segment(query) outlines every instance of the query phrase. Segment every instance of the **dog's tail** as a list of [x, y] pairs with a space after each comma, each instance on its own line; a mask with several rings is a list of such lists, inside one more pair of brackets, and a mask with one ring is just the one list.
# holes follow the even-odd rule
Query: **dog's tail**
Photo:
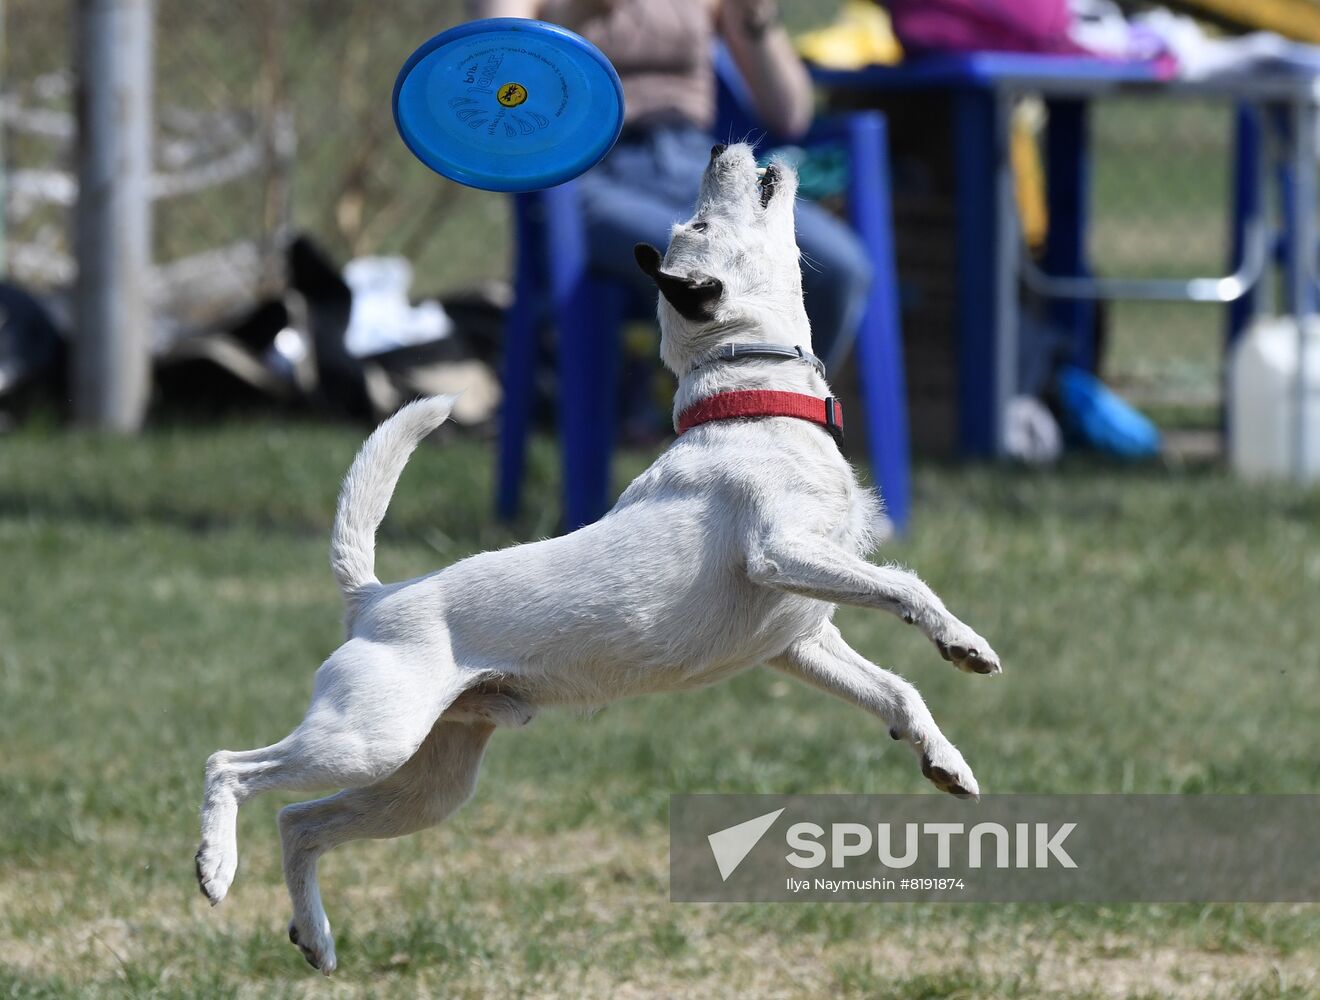
[[420, 442], [448, 418], [457, 396], [436, 396], [415, 401], [405, 406], [379, 426], [366, 441], [346, 475], [340, 494], [331, 538], [330, 553], [332, 571], [343, 593], [350, 617], [363, 596], [381, 585], [374, 573], [375, 533], [385, 515], [397, 482], [411, 454]]

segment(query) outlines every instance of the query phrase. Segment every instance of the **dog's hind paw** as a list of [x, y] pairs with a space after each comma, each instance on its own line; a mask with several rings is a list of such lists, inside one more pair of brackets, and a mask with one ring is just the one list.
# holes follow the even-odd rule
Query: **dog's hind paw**
[[238, 860], [236, 850], [227, 851], [207, 842], [203, 842], [195, 856], [195, 872], [200, 889], [212, 906], [218, 905], [225, 897], [232, 883], [236, 873]]
[[960, 798], [979, 799], [979, 789], [976, 779], [960, 753], [952, 744], [946, 742], [941, 745], [930, 747], [922, 753], [921, 766], [923, 775], [941, 790]]
[[291, 921], [288, 927], [289, 940], [298, 947], [308, 964], [329, 977], [336, 969], [336, 959], [333, 940], [328, 922], [323, 920], [323, 927], [319, 933], [305, 934], [299, 931], [296, 921]]

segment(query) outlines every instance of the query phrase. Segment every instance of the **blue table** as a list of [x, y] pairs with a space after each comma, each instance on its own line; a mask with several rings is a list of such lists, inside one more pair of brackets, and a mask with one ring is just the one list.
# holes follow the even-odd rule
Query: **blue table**
[[[916, 57], [896, 67], [871, 67], [855, 71], [813, 70], [815, 81], [826, 90], [845, 93], [852, 99], [909, 92], [946, 92], [952, 103], [952, 143], [956, 166], [958, 440], [964, 454], [988, 456], [1003, 454], [1003, 413], [1016, 388], [1019, 281], [1053, 301], [1052, 318], [1072, 334], [1073, 361], [1087, 368], [1094, 364], [1091, 305], [1100, 298], [1229, 303], [1231, 335], [1245, 327], [1258, 305], [1255, 291], [1270, 258], [1264, 185], [1267, 181], [1265, 132], [1273, 129], [1286, 219], [1291, 221], [1280, 257], [1286, 268], [1288, 311], [1300, 316], [1312, 311], [1314, 255], [1301, 250], [1316, 245], [1315, 131], [1310, 118], [1318, 104], [1315, 78], [1284, 74], [1225, 77], [1195, 82], [1163, 79], [1156, 66], [1085, 57], [992, 53]], [[1089, 191], [1088, 110], [1094, 100], [1135, 93], [1166, 97], [1221, 97], [1239, 107], [1235, 178], [1233, 259], [1228, 275], [1187, 280], [1097, 279], [1089, 277], [1085, 248]], [[1050, 110], [1045, 152], [1050, 226], [1046, 252], [1039, 266], [1024, 253], [1016, 210], [1010, 154], [1012, 105], [1019, 97], [1032, 94], [1042, 97]]]

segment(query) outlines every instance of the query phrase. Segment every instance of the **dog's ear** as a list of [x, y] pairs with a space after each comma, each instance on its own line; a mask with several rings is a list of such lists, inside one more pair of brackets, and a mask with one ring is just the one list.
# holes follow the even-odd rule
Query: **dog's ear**
[[662, 257], [659, 251], [653, 246], [647, 243], [636, 243], [634, 249], [635, 260], [642, 271], [654, 279], [661, 266]]
[[723, 292], [723, 284], [718, 278], [702, 275], [676, 276], [661, 269], [661, 256], [658, 250], [649, 244], [640, 243], [635, 246], [635, 258], [640, 268], [655, 281], [660, 291], [675, 310], [686, 319], [696, 322], [708, 321], [713, 318], [713, 311]]

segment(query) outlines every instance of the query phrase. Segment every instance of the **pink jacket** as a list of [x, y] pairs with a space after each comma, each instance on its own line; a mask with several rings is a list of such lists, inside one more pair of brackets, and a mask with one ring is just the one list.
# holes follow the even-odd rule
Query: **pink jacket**
[[1070, 14], [1066, 0], [887, 0], [895, 33], [907, 53], [983, 51], [1006, 51], [1053, 54], [1089, 54], [1074, 42], [1069, 37]]

